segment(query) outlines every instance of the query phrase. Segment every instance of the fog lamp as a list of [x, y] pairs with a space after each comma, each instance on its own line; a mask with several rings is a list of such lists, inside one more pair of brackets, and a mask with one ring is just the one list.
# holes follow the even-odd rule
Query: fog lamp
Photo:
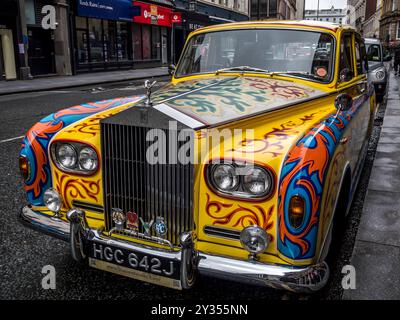
[[251, 253], [251, 255], [255, 255], [260, 253], [264, 251], [268, 247], [269, 241], [269, 237], [264, 229], [257, 226], [249, 226], [242, 230], [240, 237], [240, 241], [242, 245], [247, 251]]
[[112, 219], [117, 229], [122, 230], [124, 227], [126, 220], [126, 216], [122, 210], [118, 208], [112, 208]]
[[43, 199], [44, 201], [45, 206], [51, 211], [55, 213], [58, 213], [60, 210], [62, 206], [62, 201], [61, 197], [58, 192], [54, 189], [52, 188], [50, 188], [45, 191]]

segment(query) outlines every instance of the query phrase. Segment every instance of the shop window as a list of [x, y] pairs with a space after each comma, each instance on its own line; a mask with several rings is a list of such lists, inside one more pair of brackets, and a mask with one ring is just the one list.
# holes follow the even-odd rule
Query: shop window
[[117, 42], [118, 60], [128, 60], [128, 27], [127, 23], [123, 22], [117, 22]]
[[268, 16], [268, 0], [260, 0], [259, 5], [260, 18], [264, 18]]
[[87, 18], [83, 17], [76, 16], [76, 28], [79, 29], [87, 29]]
[[159, 60], [160, 58], [161, 41], [160, 36], [160, 28], [157, 26], [152, 26], [152, 35], [151, 39], [152, 45], [152, 57], [150, 57], [154, 60]]
[[105, 62], [111, 61], [115, 61], [117, 60], [116, 47], [116, 23], [113, 21], [104, 21], [104, 50]]
[[90, 56], [91, 62], [103, 62], [103, 51], [102, 30], [102, 21], [97, 19], [89, 19], [89, 34], [90, 52]]
[[78, 57], [78, 61], [81, 65], [82, 64], [88, 63], [89, 56], [88, 55], [87, 33], [87, 31], [85, 30], [77, 30], [77, 41]]
[[151, 35], [150, 26], [148, 25], [143, 25], [142, 28], [142, 42], [143, 60], [150, 60], [151, 58]]
[[142, 54], [142, 30], [141, 25], [136, 25], [136, 23], [133, 27], [133, 59], [136, 60], [141, 60], [143, 59]]

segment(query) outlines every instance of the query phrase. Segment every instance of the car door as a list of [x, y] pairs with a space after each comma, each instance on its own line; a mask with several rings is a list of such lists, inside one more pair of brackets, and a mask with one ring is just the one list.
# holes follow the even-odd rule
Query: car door
[[350, 31], [346, 31], [341, 36], [339, 48], [340, 53], [339, 62], [339, 67], [338, 92], [349, 94], [353, 99], [353, 106], [348, 114], [352, 118], [340, 142], [345, 148], [346, 157], [350, 163], [353, 179], [357, 176], [359, 172], [361, 160], [363, 156], [366, 146], [365, 142], [370, 121], [370, 108], [368, 96], [369, 88], [366, 75], [367, 64], [366, 59], [365, 46], [363, 42], [356, 36], [355, 32]]
[[370, 98], [373, 92], [372, 83], [368, 81], [368, 58], [366, 52], [366, 47], [364, 41], [358, 33], [354, 33], [354, 49], [356, 70], [357, 90], [358, 95], [354, 102], [360, 105], [361, 110], [358, 111], [357, 117], [357, 130], [356, 128], [357, 139], [360, 145], [360, 151], [358, 161], [359, 167], [364, 159], [365, 153], [368, 146], [368, 139], [370, 126], [372, 125], [372, 116], [374, 113], [374, 104]]

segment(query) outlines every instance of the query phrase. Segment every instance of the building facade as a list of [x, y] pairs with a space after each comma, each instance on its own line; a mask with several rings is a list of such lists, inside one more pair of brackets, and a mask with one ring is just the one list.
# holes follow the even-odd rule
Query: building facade
[[375, 38], [379, 38], [379, 32], [381, 13], [382, 0], [366, 0], [366, 7], [365, 16], [362, 28], [363, 34], [364, 37]]
[[17, 73], [20, 65], [19, 56], [19, 48], [18, 44], [21, 40], [20, 37], [18, 15], [19, 10], [17, 1], [9, 0], [4, 0], [3, 3], [4, 7], [0, 11], [0, 80], [13, 80], [17, 78]]
[[292, 19], [296, 19], [296, 0], [250, 0], [250, 19], [253, 20], [279, 19], [286, 20]]
[[181, 15], [181, 23], [175, 25], [174, 28], [173, 41], [174, 45], [172, 55], [172, 62], [176, 63], [179, 58], [188, 35], [193, 31], [199, 28], [214, 24], [249, 20], [249, 0], [174, 0], [175, 11]]
[[351, 25], [354, 27], [361, 33], [363, 32], [363, 27], [365, 19], [366, 5], [366, 0], [348, 0], [347, 4], [346, 23], [347, 24]]
[[334, 8], [334, 6], [333, 6], [329, 9], [318, 9], [320, 10], [309, 9], [305, 10], [305, 14], [304, 16], [305, 20], [320, 21], [322, 21], [343, 24], [341, 23], [345, 23], [346, 11], [345, 9], [338, 8]]
[[[71, 0], [2, 0], [2, 8], [0, 12], [0, 80], [27, 79], [41, 76], [56, 75], [72, 75], [76, 73], [160, 66], [176, 62], [188, 34], [199, 27], [219, 23], [249, 20], [249, 0]], [[49, 22], [50, 16], [54, 18], [54, 25], [45, 29], [43, 22]]]
[[305, 17], [305, 0], [296, 0], [296, 19], [299, 20], [303, 20]]
[[380, 38], [384, 45], [390, 48], [400, 45], [400, 0], [383, 0], [382, 5], [382, 10], [380, 22], [380, 28], [379, 32], [380, 34]]

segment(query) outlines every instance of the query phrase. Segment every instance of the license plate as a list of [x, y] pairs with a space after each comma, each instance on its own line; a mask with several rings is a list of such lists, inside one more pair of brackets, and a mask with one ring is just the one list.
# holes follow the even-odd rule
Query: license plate
[[180, 290], [182, 289], [180, 279], [180, 261], [134, 251], [110, 245], [100, 244], [96, 242], [88, 241], [88, 247], [89, 265], [95, 268], [135, 279]]

